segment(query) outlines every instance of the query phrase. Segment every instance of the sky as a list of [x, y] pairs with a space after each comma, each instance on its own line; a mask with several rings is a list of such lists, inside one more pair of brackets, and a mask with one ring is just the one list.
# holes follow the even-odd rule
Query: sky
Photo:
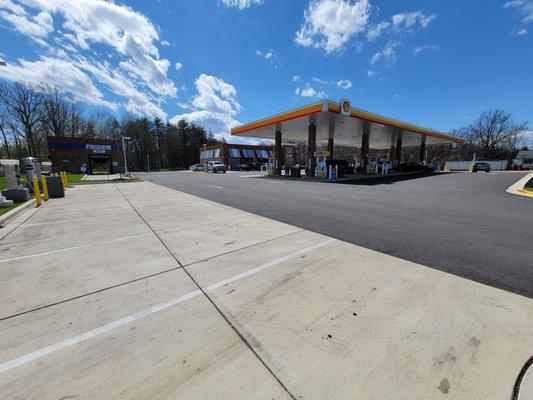
[[0, 69], [1, 78], [55, 86], [95, 109], [103, 108], [119, 116], [126, 112], [173, 121], [184, 119], [199, 124], [220, 137], [228, 138], [231, 127], [326, 98], [336, 101], [346, 97], [356, 107], [445, 132], [469, 124], [483, 111], [498, 108], [511, 112], [517, 122], [533, 121], [533, 0], [429, 0], [392, 2], [383, 0], [119, 0], [114, 2], [98, 0], [0, 0], [0, 59], [8, 64]]

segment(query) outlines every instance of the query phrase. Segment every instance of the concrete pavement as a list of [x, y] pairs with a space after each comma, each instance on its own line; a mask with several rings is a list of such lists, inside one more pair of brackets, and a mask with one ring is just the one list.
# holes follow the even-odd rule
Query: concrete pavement
[[345, 241], [486, 284], [533, 298], [533, 249], [531, 245], [531, 227], [533, 223], [533, 203], [529, 198], [508, 194], [505, 190], [525, 173], [504, 171], [483, 174], [456, 173], [419, 177], [415, 179], [393, 178], [363, 180], [356, 184], [335, 184], [294, 179], [258, 178], [242, 179], [255, 173], [236, 172], [229, 174], [214, 174], [182, 172], [139, 174], [142, 178], [158, 184]]
[[400, 259], [146, 182], [128, 184], [79, 186], [68, 190], [66, 198], [49, 201], [40, 209], [20, 216], [0, 232], [0, 327], [0, 393], [6, 399], [112, 398], [187, 399], [347, 399], [510, 398], [516, 378], [533, 350], [533, 300]]

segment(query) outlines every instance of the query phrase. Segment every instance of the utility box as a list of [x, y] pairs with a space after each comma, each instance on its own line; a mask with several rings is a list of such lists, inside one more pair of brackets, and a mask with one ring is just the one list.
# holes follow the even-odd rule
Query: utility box
[[47, 185], [49, 196], [51, 198], [60, 198], [64, 197], [65, 194], [63, 185], [60, 177], [58, 176], [47, 176], [49, 177], [45, 177]]
[[5, 174], [6, 182], [6, 186], [8, 189], [19, 188], [20, 172], [20, 164], [19, 160], [13, 159], [0, 159], [0, 164], [3, 165]]
[[26, 174], [28, 182], [32, 182], [33, 177], [36, 176], [39, 181], [41, 180], [41, 167], [39, 163], [36, 158], [32, 157], [26, 157], [22, 159], [22, 167], [24, 170]]
[[2, 190], [0, 200], [4, 197], [6, 199], [16, 203], [28, 201], [30, 197], [30, 190], [20, 185], [20, 164], [19, 160], [9, 159], [2, 159], [0, 162], [4, 168], [7, 189]]

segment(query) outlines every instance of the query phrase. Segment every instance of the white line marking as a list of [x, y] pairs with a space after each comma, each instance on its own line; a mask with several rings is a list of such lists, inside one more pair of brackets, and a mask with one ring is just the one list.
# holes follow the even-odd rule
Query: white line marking
[[[156, 305], [123, 318], [101, 326], [72, 337], [34, 351], [0, 364], [0, 374], [55, 352], [93, 338], [100, 335], [104, 334], [140, 319], [164, 310], [188, 300], [196, 297], [202, 294], [202, 290], [195, 290], [166, 302]], [[203, 290], [208, 291], [213, 291], [218, 288], [237, 281], [287, 261], [324, 246], [336, 240], [331, 238], [329, 239], [308, 247], [283, 257], [276, 259], [208, 286]]]
[[[49, 251], [5, 259], [0, 259], [0, 263], [38, 257], [53, 254], [74, 250], [76, 250], [92, 246], [137, 238], [146, 236], [153, 235], [152, 231], [142, 234], [107, 240], [105, 241], [96, 242]], [[229, 220], [233, 220], [242, 217], [235, 216], [209, 221], [204, 223], [180, 226], [180, 227], [157, 231], [155, 233], [167, 233], [180, 230], [219, 222], [223, 222]], [[14, 243], [0, 244], [0, 246], [8, 246], [6, 247], [26, 243], [28, 242], [16, 242]]]
[[210, 185], [212, 187], [218, 189], [223, 189], [223, 187], [222, 186]]

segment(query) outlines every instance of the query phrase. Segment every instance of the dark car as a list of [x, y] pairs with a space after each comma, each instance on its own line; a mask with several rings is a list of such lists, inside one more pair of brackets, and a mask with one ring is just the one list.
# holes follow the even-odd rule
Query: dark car
[[475, 163], [473, 166], [473, 167], [472, 171], [475, 172], [481, 171], [490, 172], [490, 164], [486, 163]]
[[329, 167], [330, 165], [334, 166], [337, 165], [338, 169], [339, 177], [341, 177], [347, 174], [353, 174], [354, 172], [354, 168], [349, 165], [348, 161], [344, 160], [337, 160], [334, 159], [330, 160], [326, 160], [326, 165], [329, 171]]
[[250, 166], [249, 165], [244, 163], [239, 163], [241, 164], [237, 164], [231, 168], [233, 169], [231, 170], [240, 171], [248, 171], [250, 170]]
[[403, 163], [399, 164], [396, 168], [396, 171], [401, 172], [420, 172], [427, 173], [434, 172], [434, 167], [431, 167], [423, 164], [412, 162], [406, 162], [408, 163]]
[[253, 162], [249, 162], [248, 166], [250, 171], [260, 171], [261, 169], [261, 163], [256, 161], [251, 161]]

